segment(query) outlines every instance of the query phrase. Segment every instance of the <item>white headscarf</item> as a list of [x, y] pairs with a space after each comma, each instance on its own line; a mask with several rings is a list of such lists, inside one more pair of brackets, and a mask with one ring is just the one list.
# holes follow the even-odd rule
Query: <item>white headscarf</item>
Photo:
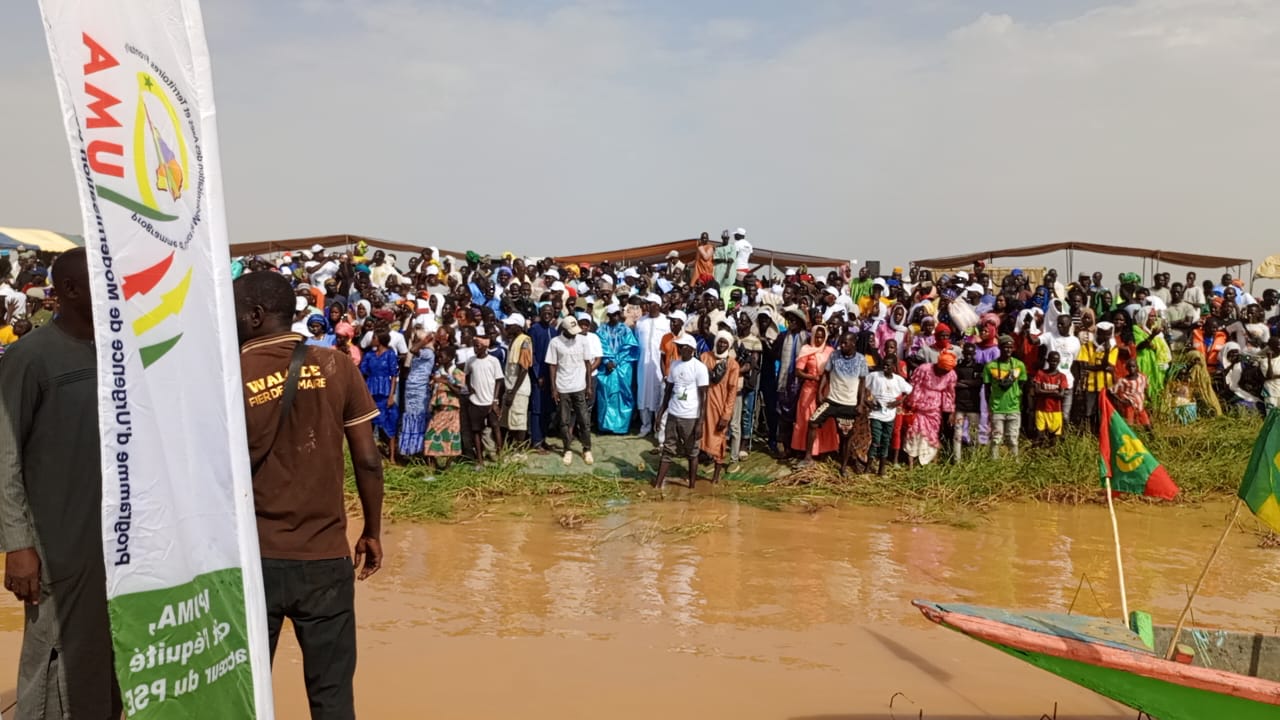
[[976, 327], [979, 321], [979, 316], [974, 306], [970, 305], [962, 295], [950, 301], [948, 309], [951, 319], [950, 325], [953, 330], [963, 335], [970, 329]]
[[1044, 321], [1044, 313], [1037, 308], [1028, 308], [1019, 312], [1016, 321], [1014, 328], [1016, 332], [1021, 332], [1025, 319], [1029, 314], [1032, 318], [1032, 322], [1029, 333], [1032, 337], [1038, 337], [1044, 329], [1040, 324]]
[[[735, 335], [725, 330], [716, 331], [715, 338], [715, 343], [713, 344], [712, 351], [716, 358], [723, 360], [729, 356], [733, 351], [736, 341]], [[725, 339], [728, 343], [728, 347], [722, 355], [717, 349], [720, 339]]]
[[1048, 308], [1045, 314], [1042, 332], [1052, 338], [1058, 338], [1063, 336], [1058, 332], [1058, 320], [1059, 316], [1067, 312], [1064, 301], [1059, 298], [1052, 298], [1048, 304]]

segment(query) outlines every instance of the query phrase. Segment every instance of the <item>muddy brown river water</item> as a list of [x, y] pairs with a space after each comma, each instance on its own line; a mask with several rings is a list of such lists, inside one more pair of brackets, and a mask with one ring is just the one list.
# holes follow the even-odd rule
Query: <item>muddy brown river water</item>
[[[993, 512], [975, 529], [897, 524], [893, 512], [852, 507], [807, 515], [761, 511], [702, 497], [627, 507], [593, 526], [566, 531], [542, 508], [519, 513], [503, 507], [458, 524], [390, 525], [385, 534], [388, 568], [357, 588], [361, 648], [356, 685], [361, 718], [738, 718], [830, 720], [999, 718], [1037, 720], [1044, 714], [1061, 719], [1133, 718], [1136, 714], [951, 632], [929, 625], [908, 603], [913, 598], [1063, 610], [1119, 617], [1119, 599], [1106, 508], [1017, 505]], [[1198, 507], [1120, 507], [1130, 604], [1170, 623], [1221, 527], [1226, 505]], [[1275, 633], [1280, 617], [1280, 550], [1258, 549], [1255, 536], [1241, 532], [1232, 535], [1196, 606], [1200, 624]], [[307, 718], [297, 647], [287, 632], [274, 668], [278, 718]], [[13, 685], [20, 639], [20, 609], [10, 596], [0, 607], [0, 687]]]

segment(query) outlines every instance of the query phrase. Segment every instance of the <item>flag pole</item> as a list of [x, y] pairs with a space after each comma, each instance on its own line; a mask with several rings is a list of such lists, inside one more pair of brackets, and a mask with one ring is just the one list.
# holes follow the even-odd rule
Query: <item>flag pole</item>
[[1166, 661], [1172, 659], [1176, 651], [1176, 647], [1192, 604], [1200, 589], [1209, 569], [1236, 523], [1243, 502], [1237, 498], [1233, 512], [1219, 540], [1213, 549], [1188, 597], [1175, 626], [1165, 657]]
[[1121, 551], [1121, 545], [1118, 530], [1118, 524], [1113, 502], [1110, 473], [1107, 473], [1104, 479], [1108, 506], [1113, 533], [1121, 599], [1123, 624], [1128, 628], [1129, 622], [1129, 614]]

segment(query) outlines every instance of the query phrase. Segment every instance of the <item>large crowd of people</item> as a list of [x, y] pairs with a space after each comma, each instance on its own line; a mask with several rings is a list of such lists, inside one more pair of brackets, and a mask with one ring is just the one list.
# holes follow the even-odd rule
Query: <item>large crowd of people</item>
[[[373, 424], [387, 457], [397, 463], [419, 458], [440, 466], [462, 455], [480, 465], [507, 445], [563, 455], [563, 463], [593, 465], [592, 437], [603, 434], [651, 436], [660, 455], [656, 482], [664, 482], [673, 460], [686, 464], [690, 479], [704, 462], [714, 482], [755, 449], [802, 466], [829, 455], [844, 471], [883, 472], [886, 463], [927, 464], [978, 452], [1015, 457], [1025, 444], [1051, 445], [1066, 432], [1096, 432], [1103, 396], [1133, 425], [1150, 430], [1152, 416], [1185, 423], [1235, 408], [1255, 412], [1280, 402], [1280, 310], [1275, 289], [1252, 298], [1240, 280], [1224, 274], [1218, 281], [1124, 272], [1110, 285], [1096, 272], [1063, 284], [1055, 270], [988, 273], [984, 264], [946, 273], [896, 267], [881, 277], [847, 265], [816, 276], [805, 267], [764, 269], [753, 266], [745, 229], [713, 238], [703, 233], [688, 264], [675, 251], [660, 262], [578, 264], [539, 257], [444, 256], [431, 247], [405, 261], [362, 244], [335, 252], [320, 246], [279, 256], [235, 258], [231, 274], [278, 272], [290, 280], [297, 294], [294, 330], [314, 345], [334, 347], [358, 366], [379, 413]], [[57, 312], [46, 293], [48, 257], [26, 252], [0, 274], [0, 346], [13, 343]]]

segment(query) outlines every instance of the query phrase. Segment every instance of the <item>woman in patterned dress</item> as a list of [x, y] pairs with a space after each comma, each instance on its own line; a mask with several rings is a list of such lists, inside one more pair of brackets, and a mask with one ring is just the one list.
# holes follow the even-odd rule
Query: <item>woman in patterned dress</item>
[[466, 392], [465, 373], [454, 365], [455, 352], [452, 346], [439, 347], [436, 366], [431, 379], [432, 391], [430, 405], [431, 418], [424, 437], [423, 454], [439, 469], [446, 467], [450, 458], [460, 456], [462, 449], [462, 440], [460, 424], [460, 410], [462, 397]]

